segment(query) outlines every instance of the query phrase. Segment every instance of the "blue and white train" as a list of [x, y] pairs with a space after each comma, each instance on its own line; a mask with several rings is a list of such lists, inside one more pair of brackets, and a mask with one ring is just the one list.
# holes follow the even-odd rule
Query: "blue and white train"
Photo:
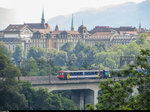
[[85, 70], [71, 71], [67, 71], [63, 70], [65, 71], [59, 71], [59, 73], [58, 78], [61, 79], [67, 80], [72, 79], [88, 79], [86, 78], [91, 79], [96, 79], [107, 78], [111, 78], [111, 75], [108, 70], [99, 70], [101, 71], [97, 70]]

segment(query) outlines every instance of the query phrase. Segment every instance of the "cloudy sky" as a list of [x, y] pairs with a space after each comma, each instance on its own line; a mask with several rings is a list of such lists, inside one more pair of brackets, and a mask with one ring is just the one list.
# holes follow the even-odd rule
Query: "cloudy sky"
[[49, 19], [56, 16], [61, 15], [66, 15], [77, 12], [81, 10], [92, 9], [94, 9], [106, 6], [120, 4], [128, 2], [134, 2], [138, 3], [143, 1], [145, 0], [0, 0], [0, 7], [4, 8], [8, 8], [15, 9], [16, 11], [16, 18], [18, 23], [29, 22], [40, 22], [40, 19], [38, 18], [41, 18], [42, 8], [44, 8], [45, 16], [46, 19]]

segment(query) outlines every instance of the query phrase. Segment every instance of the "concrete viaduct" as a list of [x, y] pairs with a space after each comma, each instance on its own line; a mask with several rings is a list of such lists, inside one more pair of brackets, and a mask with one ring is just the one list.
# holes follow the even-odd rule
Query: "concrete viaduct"
[[[90, 79], [74, 80], [60, 80], [55, 77], [48, 78], [50, 77], [48, 76], [27, 76], [29, 77], [25, 76], [27, 77], [20, 77], [20, 80], [23, 80], [31, 82], [33, 87], [36, 88], [42, 87], [43, 88], [47, 88], [50, 92], [56, 90], [71, 90], [71, 98], [78, 108], [79, 107], [81, 109], [85, 109], [85, 104], [91, 104], [93, 105], [97, 104], [98, 100], [97, 100], [99, 88], [99, 82], [102, 81], [106, 81], [106, 79]], [[120, 79], [116, 78], [116, 81]]]

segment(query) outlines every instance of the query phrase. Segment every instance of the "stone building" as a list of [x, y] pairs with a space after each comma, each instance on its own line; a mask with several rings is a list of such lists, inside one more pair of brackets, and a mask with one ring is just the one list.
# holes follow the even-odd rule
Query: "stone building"
[[111, 31], [109, 32], [96, 32], [89, 37], [90, 38], [85, 38], [85, 43], [88, 45], [95, 45], [96, 42], [103, 42], [108, 46], [106, 47], [110, 47], [110, 42], [114, 36], [119, 35], [116, 31]]
[[3, 33], [3, 34], [0, 39], [0, 41], [3, 41], [7, 46], [9, 50], [13, 53], [15, 49], [16, 45], [21, 45], [23, 49], [24, 52], [26, 52], [30, 49], [31, 45], [31, 38], [33, 34], [33, 30], [27, 25], [23, 25], [25, 24], [21, 25], [22, 24], [13, 25], [10, 24], [7, 28], [2, 31]]
[[32, 43], [32, 47], [45, 48], [45, 49], [49, 48], [50, 45], [46, 45], [49, 44], [47, 42], [47, 38], [51, 37], [50, 36], [50, 30], [51, 32], [50, 27], [48, 23], [45, 23], [44, 14], [44, 9], [42, 12], [41, 23], [26, 23], [26, 25], [28, 25], [34, 32], [32, 38], [31, 37]]
[[89, 32], [88, 32], [86, 27], [82, 24], [78, 29], [78, 31], [75, 31], [74, 29], [73, 20], [73, 16], [72, 14], [71, 29], [72, 30], [66, 31], [67, 30], [63, 31], [59, 31], [59, 29], [57, 25], [56, 24], [55, 32], [54, 30], [51, 34], [51, 37], [54, 37], [51, 39], [53, 44], [52, 47], [58, 49], [56, 50], [60, 50], [63, 45], [68, 42], [72, 42], [74, 47], [75, 47], [79, 40], [82, 40], [84, 43], [85, 39], [85, 38], [89, 38], [90, 35]]

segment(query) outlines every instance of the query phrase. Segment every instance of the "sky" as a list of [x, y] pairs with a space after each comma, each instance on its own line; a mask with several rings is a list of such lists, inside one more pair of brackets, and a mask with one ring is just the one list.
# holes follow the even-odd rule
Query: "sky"
[[143, 1], [145, 0], [0, 0], [0, 7], [5, 8], [14, 9], [16, 12], [16, 19], [18, 23], [22, 23], [27, 22], [25, 23], [34, 22], [40, 22], [42, 13], [42, 8], [44, 8], [45, 20], [47, 21], [52, 18], [61, 15], [67, 15], [78, 12], [79, 11], [89, 9], [95, 9], [106, 6], [113, 5], [122, 4], [128, 2], [133, 2], [138, 3]]

